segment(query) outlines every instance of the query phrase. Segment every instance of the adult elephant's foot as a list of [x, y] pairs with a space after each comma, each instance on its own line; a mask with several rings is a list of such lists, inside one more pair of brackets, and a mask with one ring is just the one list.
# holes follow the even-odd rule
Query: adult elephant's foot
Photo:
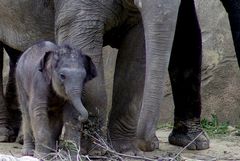
[[[209, 147], [209, 139], [207, 135], [202, 129], [200, 125], [200, 120], [198, 119], [193, 119], [195, 120], [179, 121], [175, 121], [175, 124], [173, 129], [168, 139], [170, 144], [171, 144], [184, 147], [187, 146], [187, 149], [192, 150], [201, 150], [208, 149]], [[192, 142], [191, 144], [189, 143]]]
[[153, 151], [154, 151], [154, 150], [159, 148], [159, 141], [157, 137], [155, 136], [153, 137], [151, 138], [153, 139], [148, 140], [140, 139], [139, 138], [137, 142], [138, 146], [139, 149], [146, 152]]
[[[34, 156], [34, 152], [35, 146], [33, 142], [32, 141], [28, 141], [30, 140], [26, 138], [28, 137], [24, 138], [27, 139], [24, 141], [27, 141], [23, 144], [21, 152], [23, 156]], [[38, 154], [37, 152], [36, 154]]]
[[136, 143], [138, 143], [134, 140], [130, 140], [120, 139], [118, 140], [114, 140], [110, 141], [110, 145], [111, 144], [113, 149], [118, 152], [121, 153], [122, 153], [134, 156], [142, 156], [143, 154], [143, 152], [138, 148]]
[[11, 138], [12, 138], [14, 134], [13, 130], [5, 126], [1, 126], [0, 129], [0, 142], [8, 142], [12, 140]]
[[23, 147], [22, 151], [22, 155], [25, 156], [34, 156], [34, 150], [31, 148], [27, 148]]

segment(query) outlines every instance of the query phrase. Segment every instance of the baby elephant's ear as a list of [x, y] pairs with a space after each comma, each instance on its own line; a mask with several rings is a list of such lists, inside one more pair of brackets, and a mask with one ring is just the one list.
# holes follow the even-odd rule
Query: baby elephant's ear
[[46, 67], [46, 63], [48, 59], [52, 52], [53, 51], [49, 51], [45, 52], [45, 53], [43, 57], [40, 61], [39, 66], [39, 71], [42, 72], [43, 72]]
[[54, 52], [52, 51], [46, 51], [44, 55], [40, 61], [39, 66], [39, 70], [42, 74], [48, 84], [50, 84], [51, 80], [51, 75], [47, 69], [47, 64], [46, 64], [48, 60], [50, 57], [50, 55]]
[[85, 83], [86, 82], [92, 79], [97, 76], [97, 73], [96, 68], [92, 61], [90, 57], [86, 55], [84, 55], [85, 59], [85, 63], [84, 61], [86, 73], [87, 74], [85, 79]]

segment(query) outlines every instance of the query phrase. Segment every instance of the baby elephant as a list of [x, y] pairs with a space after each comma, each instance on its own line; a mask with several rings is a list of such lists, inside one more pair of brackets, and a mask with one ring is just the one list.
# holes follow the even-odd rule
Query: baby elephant
[[74, 49], [67, 45], [63, 46], [58, 46], [48, 41], [44, 41], [34, 45], [24, 52], [18, 62], [16, 70], [16, 79], [19, 98], [20, 108], [22, 113], [24, 142], [23, 151], [23, 155], [33, 155], [34, 147], [36, 153], [42, 155], [51, 152], [51, 149], [55, 149], [57, 140], [58, 140], [61, 133], [63, 124], [66, 119], [70, 114], [73, 120], [75, 120], [75, 124], [79, 124], [88, 119], [88, 112], [82, 104], [81, 97], [84, 84], [96, 76], [96, 69], [89, 56], [82, 55], [81, 51]]

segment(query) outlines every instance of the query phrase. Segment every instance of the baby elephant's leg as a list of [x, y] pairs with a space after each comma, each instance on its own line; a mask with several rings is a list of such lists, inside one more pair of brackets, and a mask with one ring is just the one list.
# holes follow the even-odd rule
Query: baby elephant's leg
[[63, 118], [62, 109], [57, 109], [59, 110], [56, 110], [48, 112], [49, 120], [49, 125], [53, 139], [57, 141], [59, 141], [59, 138], [61, 134], [63, 125]]
[[34, 154], [34, 143], [32, 131], [30, 123], [30, 118], [29, 113], [22, 113], [23, 129], [23, 141], [24, 143], [22, 151], [22, 155], [33, 156]]
[[18, 82], [17, 81], [17, 85], [19, 93], [19, 99], [20, 109], [22, 113], [22, 123], [24, 144], [23, 146], [22, 153], [24, 155], [33, 156], [34, 152], [34, 143], [31, 125], [29, 113], [28, 108], [28, 101], [27, 96], [24, 90], [23, 88], [22, 90], [20, 83]]
[[55, 148], [56, 144], [54, 139], [52, 136], [51, 131], [49, 125], [49, 121], [47, 109], [47, 103], [39, 102], [36, 100], [30, 100], [30, 114], [32, 127], [35, 140], [35, 154], [36, 156], [45, 157], [43, 156], [55, 150]]
[[24, 142], [22, 150], [22, 155], [24, 155], [33, 156], [34, 150], [34, 143], [33, 134], [32, 132], [30, 118], [28, 108], [28, 104], [26, 95], [22, 92], [19, 92], [19, 98], [20, 108], [22, 112], [22, 118], [23, 142]]

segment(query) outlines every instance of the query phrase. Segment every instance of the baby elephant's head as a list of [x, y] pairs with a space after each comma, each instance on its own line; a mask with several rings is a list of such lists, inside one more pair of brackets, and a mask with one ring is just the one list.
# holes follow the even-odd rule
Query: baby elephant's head
[[48, 81], [52, 84], [53, 88], [58, 95], [70, 101], [76, 109], [80, 114], [79, 121], [86, 121], [88, 117], [88, 113], [82, 103], [81, 98], [82, 93], [84, 84], [88, 81], [92, 79], [96, 76], [96, 68], [91, 60], [91, 58], [87, 56], [82, 54], [80, 50], [74, 49], [67, 45], [61, 46], [56, 48], [55, 50], [46, 52], [46, 53], [41, 63], [43, 68], [45, 67], [46, 71], [45, 76]]

